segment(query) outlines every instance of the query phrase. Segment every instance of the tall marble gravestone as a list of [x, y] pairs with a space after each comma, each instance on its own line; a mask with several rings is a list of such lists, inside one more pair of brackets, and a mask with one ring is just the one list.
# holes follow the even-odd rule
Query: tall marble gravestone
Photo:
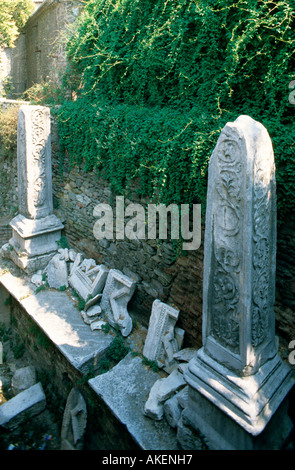
[[58, 248], [57, 243], [61, 236], [62, 223], [53, 213], [52, 187], [51, 150], [50, 109], [46, 107], [38, 106], [23, 105], [20, 109], [18, 119], [17, 147], [18, 179], [19, 213], [10, 223], [12, 230], [12, 237], [9, 242], [9, 246], [2, 250], [2, 255], [7, 256], [13, 260], [20, 268], [29, 273], [33, 272], [46, 266]]
[[187, 406], [183, 413], [184, 422], [204, 435], [209, 446], [214, 449], [269, 449], [281, 447], [291, 430], [292, 424], [286, 410], [288, 403], [287, 396], [294, 383], [291, 370], [280, 358], [275, 344], [275, 317], [273, 307], [275, 295], [276, 237], [276, 198], [274, 157], [271, 140], [265, 128], [248, 116], [240, 116], [236, 121], [225, 126], [219, 138], [209, 164], [204, 261], [203, 302], [203, 346], [190, 362], [185, 378], [189, 386], [189, 396]]

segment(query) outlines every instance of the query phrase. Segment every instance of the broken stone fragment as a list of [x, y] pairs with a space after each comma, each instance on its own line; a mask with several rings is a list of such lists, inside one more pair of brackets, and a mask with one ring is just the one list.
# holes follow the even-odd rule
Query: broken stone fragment
[[34, 366], [26, 366], [28, 367], [21, 368], [16, 370], [12, 378], [11, 384], [13, 392], [15, 395], [27, 389], [35, 384], [36, 384], [36, 371]]
[[73, 249], [69, 249], [69, 254], [68, 252], [69, 258], [69, 260], [72, 262], [74, 262], [77, 256], [77, 254]]
[[176, 309], [167, 304], [162, 302], [157, 298], [153, 303], [148, 330], [143, 351], [143, 355], [148, 359], [152, 361], [156, 361], [160, 368], [164, 367], [166, 372], [169, 373], [178, 365], [174, 358], [174, 355], [182, 344], [184, 334], [184, 330], [174, 328], [179, 315], [179, 310]]
[[76, 268], [80, 265], [83, 259], [83, 255], [80, 253], [78, 253], [75, 258], [73, 262], [71, 263], [70, 264], [70, 275], [72, 275], [72, 274]]
[[85, 311], [86, 311], [92, 306], [96, 304], [101, 301], [102, 294], [98, 294], [86, 302], [85, 307]]
[[14, 429], [33, 416], [38, 414], [44, 410], [46, 406], [46, 398], [41, 383], [38, 383], [21, 392], [0, 406], [0, 426], [8, 430]]
[[107, 315], [109, 324], [114, 327], [118, 326], [123, 336], [126, 337], [131, 333], [132, 327], [132, 319], [129, 314], [128, 309], [128, 304], [135, 290], [136, 284], [133, 280], [122, 274], [119, 270], [111, 269], [109, 272], [106, 282], [101, 301], [101, 307], [103, 312]]
[[68, 397], [65, 409], [62, 423], [61, 436], [61, 450], [82, 450], [84, 445], [84, 438], [87, 422], [87, 408], [86, 403], [82, 395], [77, 388], [73, 388], [70, 393]]
[[90, 259], [85, 259], [82, 263], [78, 263], [80, 258], [78, 254], [74, 262], [70, 272], [69, 282], [72, 288], [74, 288], [79, 295], [86, 301], [91, 297], [93, 297], [101, 293], [104, 288], [108, 274], [107, 268], [103, 265], [98, 265], [94, 264], [94, 260]]
[[60, 257], [60, 253], [57, 253], [51, 260], [48, 265], [46, 269], [47, 275], [47, 279], [48, 283], [51, 288], [59, 289], [60, 287], [64, 286], [68, 287], [68, 282], [67, 265], [65, 260]]
[[80, 267], [82, 271], [88, 272], [94, 268], [97, 267], [96, 263], [94, 259], [84, 259]]
[[59, 254], [60, 252], [60, 259], [64, 259], [65, 261], [69, 261], [69, 252], [68, 248], [60, 248], [58, 251]]
[[179, 420], [181, 416], [182, 410], [181, 406], [179, 404], [176, 394], [169, 399], [165, 402], [163, 408], [165, 417], [168, 423], [172, 428], [176, 428]]
[[32, 276], [31, 281], [34, 284], [38, 287], [42, 285], [43, 283], [42, 275], [42, 271], [38, 271], [37, 273]]
[[83, 320], [87, 325], [90, 325], [91, 322], [89, 317], [87, 315], [85, 311], [81, 311], [80, 313]]
[[188, 362], [196, 355], [197, 351], [196, 349], [192, 348], [185, 348], [178, 351], [174, 354], [174, 359], [181, 362]]
[[99, 316], [101, 313], [101, 307], [98, 305], [92, 305], [86, 312], [87, 316], [91, 318], [94, 317]]
[[152, 387], [147, 401], [144, 408], [144, 414], [149, 417], [156, 420], [160, 420], [163, 418], [164, 410], [163, 406], [165, 401], [172, 397], [175, 393], [185, 387], [186, 383], [184, 379], [182, 374], [176, 369], [166, 378], [160, 379], [156, 381]]
[[91, 321], [90, 326], [91, 330], [101, 330], [103, 326], [107, 324], [108, 323], [102, 320], [96, 320], [92, 322]]

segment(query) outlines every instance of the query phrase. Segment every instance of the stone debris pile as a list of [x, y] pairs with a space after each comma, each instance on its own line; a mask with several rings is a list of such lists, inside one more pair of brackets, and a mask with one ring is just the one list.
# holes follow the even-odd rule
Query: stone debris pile
[[81, 312], [82, 317], [85, 323], [89, 325], [92, 330], [101, 329], [105, 325], [110, 324], [113, 328], [118, 328], [123, 336], [126, 337], [131, 333], [133, 324], [132, 319], [128, 311], [128, 304], [134, 293], [136, 286], [136, 281], [115, 269], [109, 269], [103, 265], [97, 265], [94, 259], [84, 259], [82, 253], [77, 253], [72, 249], [64, 248], [60, 248], [50, 261], [43, 271], [39, 269], [31, 278], [31, 282], [35, 284], [39, 289], [42, 285], [55, 289], [64, 290], [69, 287], [73, 288], [80, 298], [84, 301], [85, 305]]
[[165, 417], [168, 423], [172, 428], [176, 428], [181, 417], [182, 412], [186, 405], [188, 391], [188, 387], [184, 377], [184, 372], [187, 370], [189, 361], [190, 361], [198, 351], [192, 348], [186, 348], [179, 351], [174, 354], [174, 367], [172, 371], [167, 377], [158, 379], [153, 385], [151, 389], [147, 400], [144, 406], [143, 414], [148, 417], [157, 421], [161, 420]]
[[46, 407], [46, 399], [41, 382], [36, 382], [36, 373], [33, 366], [28, 366], [23, 368], [17, 369], [12, 378], [11, 384], [14, 396], [0, 406], [0, 427], [7, 430], [12, 430], [28, 420], [32, 417], [42, 412]]

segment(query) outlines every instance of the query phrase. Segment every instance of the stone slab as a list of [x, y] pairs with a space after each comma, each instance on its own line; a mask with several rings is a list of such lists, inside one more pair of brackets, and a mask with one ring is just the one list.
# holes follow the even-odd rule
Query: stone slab
[[38, 383], [18, 394], [0, 406], [0, 426], [6, 429], [14, 429], [31, 417], [39, 413], [45, 409], [46, 405], [46, 398], [41, 383]]
[[144, 450], [180, 450], [176, 438], [176, 433], [165, 421], [157, 422], [143, 415], [144, 406], [151, 388], [155, 382], [159, 379], [159, 375], [143, 365], [142, 359], [130, 353], [122, 360], [110, 371], [106, 373], [89, 380], [88, 383], [97, 394], [108, 406], [116, 417], [127, 429], [137, 444]]
[[36, 371], [34, 366], [27, 366], [16, 370], [12, 378], [11, 382], [11, 386], [13, 391], [15, 395], [31, 387], [36, 384], [37, 380], [36, 375]]
[[22, 278], [14, 274], [7, 272], [0, 277], [0, 283], [20, 304], [25, 309], [28, 314], [44, 332], [73, 366], [78, 370], [85, 374], [92, 366], [96, 369], [99, 365], [99, 360], [104, 357], [113, 337], [101, 331], [91, 331], [88, 325], [86, 325], [81, 317], [80, 313], [75, 307], [72, 300], [66, 291], [62, 292], [51, 290], [41, 291], [36, 294], [30, 285]]

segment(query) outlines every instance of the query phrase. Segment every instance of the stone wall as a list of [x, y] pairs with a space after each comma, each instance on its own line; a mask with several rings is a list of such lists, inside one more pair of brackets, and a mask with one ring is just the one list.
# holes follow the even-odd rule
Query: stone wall
[[[202, 244], [199, 250], [190, 252], [185, 256], [177, 257], [172, 244], [167, 241], [151, 240], [98, 240], [94, 237], [93, 230], [96, 219], [93, 215], [93, 209], [99, 203], [106, 203], [115, 208], [110, 190], [107, 182], [99, 178], [93, 173], [85, 173], [76, 169], [69, 170], [66, 166], [61, 175], [58, 161], [53, 156], [53, 183], [55, 212], [64, 224], [65, 228], [64, 232], [71, 247], [84, 253], [86, 257], [95, 259], [97, 263], [102, 263], [111, 268], [116, 268], [137, 281], [137, 288], [130, 304], [130, 310], [136, 314], [137, 320], [148, 326], [153, 301], [157, 298], [174, 306], [181, 311], [177, 325], [186, 330], [185, 345], [201, 346], [201, 327], [202, 267], [203, 253]], [[135, 184], [125, 199], [125, 207], [132, 202], [144, 205], [148, 202], [138, 197]]]
[[[31, 87], [34, 83], [41, 83], [46, 80], [50, 79], [57, 82], [66, 65], [66, 61], [64, 49], [64, 36], [66, 35], [68, 26], [71, 25], [78, 15], [80, 10], [81, 1], [77, 0], [64, 1], [52, 0], [46, 0], [35, 12], [28, 20], [24, 29], [26, 57], [26, 75], [24, 89]], [[20, 81], [17, 69], [21, 72], [21, 68], [18, 67], [19, 60], [22, 60], [23, 54], [18, 57], [14, 54], [15, 59], [14, 64], [14, 81], [19, 83]], [[21, 43], [18, 43], [19, 47], [23, 47]]]
[[[42, 2], [37, 0], [35, 12], [31, 15], [21, 33], [16, 40], [13, 48], [8, 48], [0, 49], [0, 96], [6, 96], [10, 98], [18, 98], [29, 88], [33, 85], [42, 83], [49, 80], [53, 83], [58, 84], [67, 63], [65, 53], [65, 38], [70, 26], [75, 20], [80, 12], [80, 8], [82, 4], [82, 0], [69, 0], [65, 1], [55, 0], [46, 0]], [[3, 85], [8, 79], [9, 83], [4, 91]]]

